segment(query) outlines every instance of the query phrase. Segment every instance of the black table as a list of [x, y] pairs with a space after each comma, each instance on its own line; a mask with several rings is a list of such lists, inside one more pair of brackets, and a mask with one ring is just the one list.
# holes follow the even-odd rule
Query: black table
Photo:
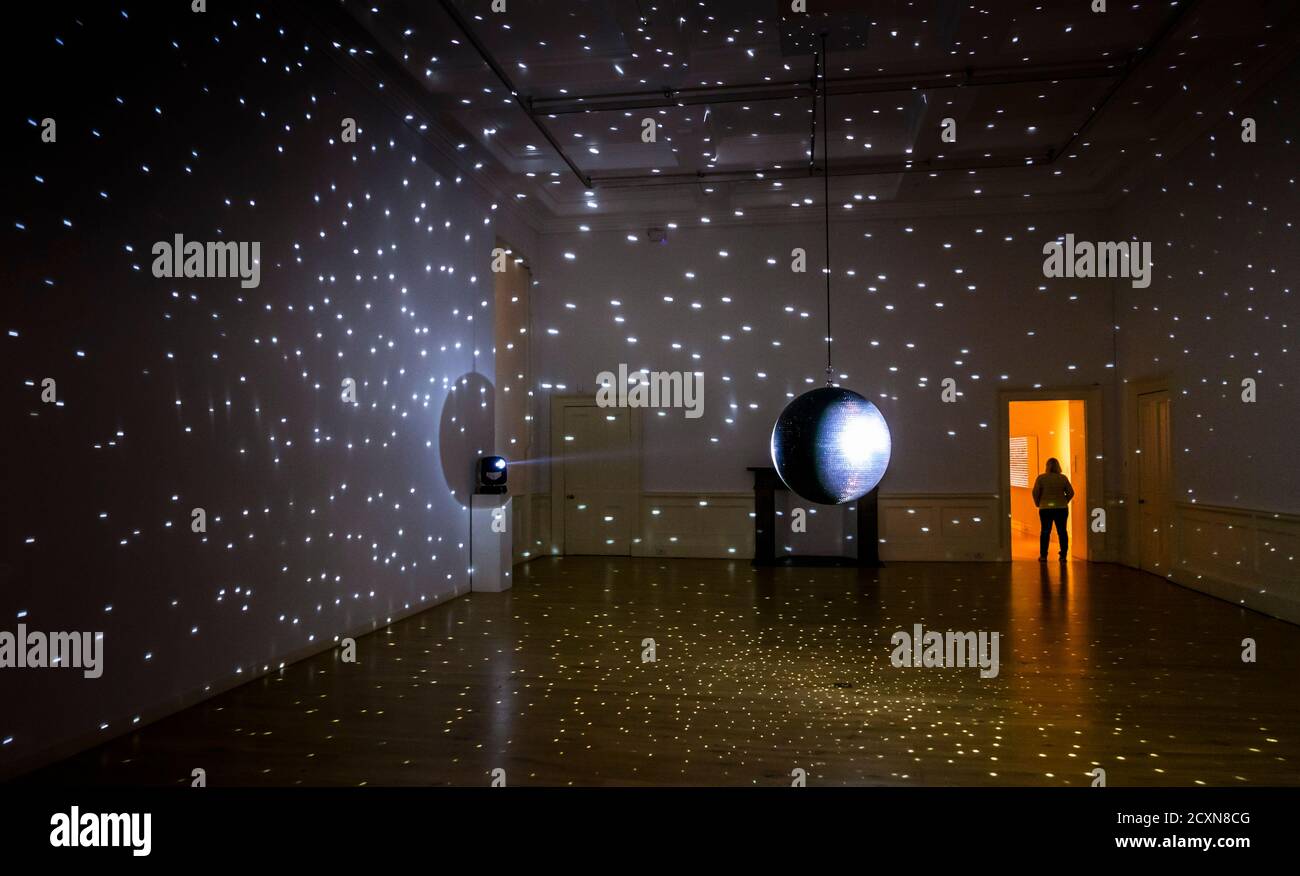
[[797, 566], [880, 566], [878, 531], [878, 486], [857, 501], [857, 558], [801, 555], [776, 558], [776, 491], [789, 491], [773, 467], [748, 467], [754, 478], [755, 548], [752, 566], [792, 565]]

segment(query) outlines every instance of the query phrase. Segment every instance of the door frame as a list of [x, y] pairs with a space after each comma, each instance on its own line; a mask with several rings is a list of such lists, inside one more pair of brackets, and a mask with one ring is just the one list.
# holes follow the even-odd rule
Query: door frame
[[1104, 477], [1104, 449], [1102, 421], [1102, 386], [1095, 385], [1032, 389], [999, 389], [998, 394], [998, 427], [997, 438], [998, 492], [1000, 515], [998, 560], [1011, 561], [1011, 527], [1012, 521], [1009, 446], [1010, 435], [1009, 406], [1010, 402], [1067, 400], [1084, 402], [1087, 455], [1086, 475], [1088, 504], [1093, 507], [1084, 509], [1085, 518], [1090, 522], [1086, 529], [1088, 562], [1100, 562], [1108, 559], [1106, 534], [1091, 531], [1091, 508], [1104, 507], [1105, 488]]
[[[550, 469], [552, 555], [564, 555], [566, 542], [564, 505], [565, 499], [564, 410], [570, 407], [596, 407], [595, 396], [591, 394], [578, 395], [552, 395], [550, 401], [549, 443], [551, 460]], [[630, 427], [630, 439], [633, 451], [634, 517], [629, 538], [629, 555], [641, 528], [640, 511], [642, 491], [642, 408], [628, 407]]]
[[1161, 561], [1166, 574], [1171, 571], [1176, 537], [1172, 489], [1175, 479], [1174, 396], [1170, 388], [1171, 381], [1168, 374], [1127, 381], [1125, 388], [1123, 436], [1124, 457], [1122, 461], [1126, 508], [1131, 510], [1125, 516], [1123, 555], [1121, 561], [1124, 565], [1140, 569], [1140, 515], [1137, 502], [1140, 489], [1138, 465], [1130, 464], [1135, 457], [1140, 441], [1139, 396], [1160, 392], [1165, 392], [1169, 400], [1169, 422], [1170, 452], [1168, 462], [1168, 487], [1170, 491], [1167, 511], [1165, 548]]

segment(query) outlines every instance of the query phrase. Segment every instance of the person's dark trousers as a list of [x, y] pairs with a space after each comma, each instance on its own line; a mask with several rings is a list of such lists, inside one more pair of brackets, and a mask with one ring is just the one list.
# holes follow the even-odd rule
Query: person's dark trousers
[[1068, 508], [1039, 509], [1041, 529], [1040, 536], [1040, 557], [1045, 558], [1047, 556], [1051, 530], [1054, 523], [1057, 532], [1060, 549], [1060, 558], [1064, 561], [1068, 556], [1068, 537], [1066, 525], [1068, 516]]

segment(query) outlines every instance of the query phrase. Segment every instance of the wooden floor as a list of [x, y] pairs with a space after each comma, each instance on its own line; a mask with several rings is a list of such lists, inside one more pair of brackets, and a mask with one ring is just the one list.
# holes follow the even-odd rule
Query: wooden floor
[[[459, 598], [358, 640], [359, 663], [343, 664], [335, 652], [307, 660], [22, 780], [43, 783], [180, 785], [202, 767], [210, 785], [488, 785], [494, 768], [505, 769], [508, 785], [784, 785], [802, 768], [810, 785], [1089, 785], [1094, 767], [1104, 767], [1108, 785], [1300, 785], [1300, 629], [1123, 567], [1074, 563], [891, 564], [884, 569], [752, 569], [743, 561], [548, 557], [518, 568], [513, 592]], [[926, 629], [1001, 632], [1000, 675], [981, 680], [976, 669], [894, 668], [890, 661], [890, 634], [920, 622]], [[1258, 642], [1258, 663], [1242, 663], [1240, 642], [1249, 636]], [[657, 661], [641, 661], [645, 638], [655, 639]]]

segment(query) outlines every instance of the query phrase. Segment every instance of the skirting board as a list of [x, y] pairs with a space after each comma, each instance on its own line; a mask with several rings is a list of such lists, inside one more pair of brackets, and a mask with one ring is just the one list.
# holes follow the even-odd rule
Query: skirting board
[[[104, 722], [109, 726], [103, 730], [89, 730], [58, 742], [0, 762], [0, 783], [96, 746], [133, 733], [150, 724], [236, 688], [255, 683], [284, 671], [290, 665], [332, 650], [339, 656], [340, 642], [343, 638], [358, 638], [374, 633], [406, 618], [426, 611], [444, 602], [471, 593], [468, 578], [463, 582], [458, 582], [450, 591], [436, 594], [382, 620], [378, 618], [359, 623], [326, 639], [278, 655], [259, 668], [255, 661], [247, 674], [224, 677], [180, 695], [146, 706], [125, 710]], [[178, 768], [178, 779], [188, 775], [189, 766]]]
[[[1175, 563], [1169, 578], [1176, 583], [1289, 621], [1300, 623], [1300, 516], [1263, 511], [1184, 503], [1174, 505]], [[890, 493], [879, 498], [882, 561], [994, 561], [1010, 559], [998, 521], [999, 497], [995, 494]], [[753, 498], [750, 492], [645, 492], [640, 497], [638, 531], [632, 535], [632, 556], [751, 559], [753, 555]], [[541, 493], [515, 499], [515, 532], [525, 534], [524, 540], [516, 539], [516, 564], [537, 556], [563, 554], [563, 545], [551, 544], [550, 495]], [[1112, 527], [1120, 525], [1127, 508], [1122, 496], [1106, 494]], [[1099, 553], [1093, 557], [1098, 561], [1117, 559]]]
[[1176, 502], [1173, 508], [1174, 560], [1169, 579], [1182, 585], [1294, 623], [1300, 623], [1300, 516], [1255, 510]]
[[[883, 494], [879, 500], [882, 561], [989, 561], [1008, 558], [997, 523], [999, 500], [997, 494]], [[631, 537], [632, 556], [752, 559], [754, 550], [753, 496], [751, 492], [653, 492], [640, 494], [638, 528]], [[551, 529], [546, 518], [550, 498], [536, 493], [530, 497], [531, 520], [520, 520], [521, 502], [516, 498], [516, 532], [531, 532], [531, 556], [523, 556], [517, 547], [516, 563], [536, 556], [563, 553], [563, 545], [547, 545]]]
[[641, 494], [639, 504], [639, 530], [632, 538], [632, 554], [637, 556], [752, 559], [754, 552], [753, 493], [699, 493], [652, 492]]
[[536, 557], [552, 554], [550, 520], [551, 508], [549, 492], [516, 495], [512, 504], [513, 564], [518, 565]]
[[882, 561], [992, 561], [1005, 558], [998, 518], [1000, 499], [996, 494], [891, 493], [880, 496], [880, 553]]

